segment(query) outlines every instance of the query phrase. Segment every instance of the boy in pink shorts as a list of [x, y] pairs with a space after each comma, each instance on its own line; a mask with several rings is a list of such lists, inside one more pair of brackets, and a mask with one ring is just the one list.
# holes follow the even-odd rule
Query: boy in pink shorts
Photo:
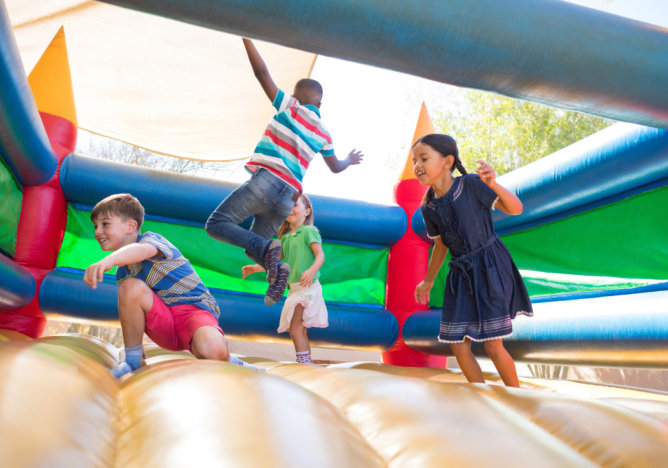
[[94, 289], [103, 278], [105, 272], [117, 265], [116, 279], [119, 285], [118, 298], [118, 308], [125, 348], [125, 360], [111, 372], [117, 378], [140, 367], [143, 357], [142, 337], [144, 332], [158, 345], [169, 350], [190, 350], [197, 358], [223, 360], [253, 368], [229, 353], [226, 339], [218, 323], [220, 312], [216, 302], [188, 261], [169, 241], [159, 234], [148, 232], [141, 234], [140, 230], [144, 219], [144, 208], [136, 198], [129, 194], [114, 194], [96, 204], [91, 213], [91, 220], [95, 227], [95, 237], [103, 251], [114, 251], [103, 259], [89, 266], [84, 273], [84, 281]]

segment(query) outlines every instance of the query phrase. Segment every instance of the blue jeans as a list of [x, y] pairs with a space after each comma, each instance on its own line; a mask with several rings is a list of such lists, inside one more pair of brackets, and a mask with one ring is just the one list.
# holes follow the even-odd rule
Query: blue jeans
[[[291, 212], [294, 206], [298, 194], [296, 190], [265, 169], [259, 168], [248, 180], [236, 189], [216, 208], [207, 221], [205, 227], [207, 234], [216, 239], [244, 248], [246, 255], [252, 260], [265, 268], [262, 257], [266, 248], [280, 226]], [[250, 230], [245, 229], [238, 224], [253, 215], [254, 217]]]

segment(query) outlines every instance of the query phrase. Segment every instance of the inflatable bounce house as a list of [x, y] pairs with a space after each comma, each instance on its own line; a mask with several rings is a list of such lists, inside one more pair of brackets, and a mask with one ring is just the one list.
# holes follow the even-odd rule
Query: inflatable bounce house
[[[280, 307], [262, 305], [266, 284], [261, 278], [240, 280], [240, 267], [248, 261], [241, 250], [210, 239], [202, 228], [210, 212], [234, 188], [234, 184], [109, 162], [74, 152], [77, 138], [77, 98], [62, 29], [58, 33], [27, 77], [15, 38], [16, 23], [0, 1], [0, 428], [0, 458], [3, 466], [383, 467], [504, 466], [660, 467], [668, 462], [668, 388], [654, 390], [523, 377], [520, 389], [504, 388], [495, 374], [485, 375], [490, 384], [468, 384], [457, 370], [444, 367], [450, 349], [436, 341], [445, 271], [441, 275], [429, 308], [414, 303], [413, 290], [426, 271], [430, 246], [418, 208], [424, 191], [407, 166], [395, 188], [396, 205], [388, 206], [312, 195], [327, 260], [321, 279], [331, 326], [309, 332], [314, 346], [381, 351], [383, 363], [357, 362], [317, 365], [278, 362], [267, 356], [243, 357], [267, 372], [150, 349], [146, 366], [118, 383], [107, 371], [118, 362], [120, 350], [99, 338], [85, 335], [42, 336], [48, 316], [65, 316], [80, 320], [117, 320], [116, 287], [112, 274], [94, 292], [81, 281], [84, 268], [102, 257], [88, 215], [95, 202], [112, 193], [131, 191], [146, 206], [146, 230], [163, 233], [188, 257], [221, 306], [220, 326], [234, 339], [275, 340]], [[116, 0], [105, 2], [70, 2], [69, 10], [88, 14], [97, 8], [113, 9], [93, 26], [101, 28], [126, 7], [147, 24], [158, 16], [220, 34], [243, 35], [286, 46], [615, 119], [621, 122], [502, 178], [502, 183], [520, 196], [526, 210], [518, 217], [495, 216], [495, 226], [524, 276], [536, 312], [532, 319], [517, 319], [506, 345], [516, 362], [661, 370], [668, 368], [668, 126], [668, 30], [558, 1], [353, 0], [318, 2]], [[424, 108], [414, 137], [434, 130]], [[49, 15], [30, 23], [43, 28]]]

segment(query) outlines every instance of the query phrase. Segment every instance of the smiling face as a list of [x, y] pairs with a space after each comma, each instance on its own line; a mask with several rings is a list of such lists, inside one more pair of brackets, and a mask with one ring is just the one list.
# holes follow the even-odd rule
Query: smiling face
[[295, 229], [303, 225], [307, 217], [311, 212], [310, 208], [307, 207], [305, 199], [303, 197], [299, 197], [298, 201], [296, 202], [290, 215], [286, 218], [286, 222], [288, 222], [293, 229]]
[[413, 160], [413, 171], [417, 178], [423, 185], [432, 186], [442, 181], [447, 177], [451, 177], [451, 174], [455, 156], [449, 155], [445, 157], [428, 145], [423, 143], [418, 143], [412, 148]]
[[137, 230], [137, 221], [130, 219], [125, 219], [117, 215], [102, 213], [98, 217], [94, 222], [95, 232], [95, 238], [103, 251], [115, 251], [126, 245], [130, 244], [136, 241], [138, 233]]

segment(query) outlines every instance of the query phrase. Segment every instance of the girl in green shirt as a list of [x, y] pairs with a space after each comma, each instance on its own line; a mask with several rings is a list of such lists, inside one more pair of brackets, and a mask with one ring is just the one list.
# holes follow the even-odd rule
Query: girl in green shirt
[[[282, 311], [278, 329], [280, 333], [288, 330], [294, 344], [298, 363], [311, 363], [311, 349], [306, 330], [311, 327], [328, 327], [327, 311], [319, 281], [319, 271], [325, 260], [320, 233], [313, 225], [313, 212], [310, 201], [303, 193], [297, 201], [291, 213], [277, 232], [282, 245], [281, 260], [290, 265], [290, 275], [288, 279], [289, 292]], [[242, 279], [252, 273], [265, 271], [259, 264], [242, 266]]]

